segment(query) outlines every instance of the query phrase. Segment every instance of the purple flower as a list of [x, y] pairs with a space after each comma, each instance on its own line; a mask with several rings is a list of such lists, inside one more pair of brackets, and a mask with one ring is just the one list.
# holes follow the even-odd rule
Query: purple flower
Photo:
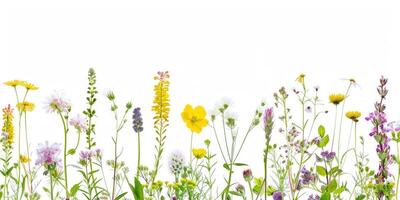
[[273, 200], [282, 200], [283, 198], [283, 196], [281, 192], [279, 191], [275, 191], [273, 194]]
[[264, 126], [266, 127], [270, 124], [272, 123], [273, 119], [273, 107], [271, 107], [266, 109], [265, 108], [263, 122], [264, 122]]
[[75, 127], [79, 132], [86, 132], [87, 128], [86, 119], [82, 117], [82, 116], [78, 114], [74, 118], [70, 119], [69, 123], [70, 125]]
[[50, 146], [47, 141], [43, 144], [39, 144], [39, 146], [37, 150], [37, 156], [36, 165], [41, 165], [47, 167], [51, 165], [61, 166], [61, 159], [58, 157], [61, 151], [60, 146], [60, 144], [56, 143], [51, 144]]
[[312, 109], [311, 106], [308, 106], [305, 108], [305, 112], [310, 113], [312, 113]]
[[301, 171], [301, 175], [300, 180], [301, 185], [307, 185], [316, 180], [316, 176], [315, 175], [311, 173], [312, 172], [303, 167]]
[[79, 153], [80, 158], [79, 159], [79, 163], [83, 165], [84, 166], [90, 161], [93, 156], [96, 156], [96, 152], [91, 150], [84, 150]]
[[320, 197], [317, 195], [315, 195], [311, 194], [310, 196], [309, 194], [308, 200], [320, 200]]
[[321, 155], [325, 160], [329, 162], [330, 161], [332, 161], [336, 154], [335, 153], [335, 152], [334, 152], [325, 151], [321, 152]]
[[136, 133], [142, 132], [143, 130], [143, 121], [141, 113], [141, 109], [138, 107], [133, 110], [133, 128]]

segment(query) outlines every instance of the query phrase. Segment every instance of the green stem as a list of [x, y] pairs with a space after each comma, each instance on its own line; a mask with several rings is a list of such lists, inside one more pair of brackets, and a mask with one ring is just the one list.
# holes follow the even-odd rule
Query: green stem
[[[398, 200], [399, 185], [400, 177], [400, 164], [398, 167], [398, 173], [396, 187], [396, 200]], [[399, 158], [400, 153], [399, 152], [399, 143], [400, 142], [396, 141], [397, 154], [397, 158]]]
[[[24, 122], [25, 130], [26, 146], [27, 154], [28, 158], [30, 157], [29, 142], [27, 127], [27, 116], [25, 111], [24, 114]], [[31, 175], [30, 177], [31, 173], [31, 166], [29, 161], [28, 164], [28, 172], [30, 173], [27, 173], [27, 177], [29, 185], [29, 191], [32, 192], [33, 190], [33, 185], [32, 187], [33, 181]]]
[[[333, 151], [334, 141], [335, 143], [336, 128], [337, 115], [338, 109], [336, 104], [335, 107], [335, 112], [334, 125], [333, 136], [332, 138], [331, 151]], [[338, 156], [339, 158], [339, 155]]]
[[189, 167], [192, 168], [192, 163], [193, 157], [192, 153], [193, 145], [193, 131], [191, 134], [190, 143], [189, 156], [190, 154], [189, 158], [190, 157]]
[[65, 188], [66, 198], [69, 198], [68, 183], [68, 178], [67, 161], [67, 138], [68, 128], [64, 117], [60, 111], [59, 110], [59, 114], [63, 124], [64, 132], [64, 147], [63, 158], [64, 158], [63, 162], [64, 172], [64, 176]]
[[53, 182], [52, 173], [50, 170], [49, 174], [50, 180], [50, 194], [51, 200], [55, 200], [54, 199], [53, 191], [54, 189]]
[[140, 164], [141, 155], [140, 136], [140, 132], [136, 133], [138, 134], [138, 152], [137, 165], [137, 169], [136, 178], [139, 178]]
[[249, 189], [251, 196], [251, 200], [254, 200], [254, 197], [251, 185], [251, 181], [247, 181], [248, 183]]

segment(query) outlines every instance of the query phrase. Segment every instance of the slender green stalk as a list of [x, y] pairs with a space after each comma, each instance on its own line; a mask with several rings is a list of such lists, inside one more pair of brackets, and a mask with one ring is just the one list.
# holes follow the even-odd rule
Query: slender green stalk
[[254, 196], [251, 185], [251, 181], [247, 181], [248, 183], [249, 189], [251, 196], [251, 200], [254, 200]]
[[193, 145], [193, 134], [194, 134], [192, 130], [190, 141], [190, 145], [189, 154], [190, 159], [189, 164], [190, 168], [192, 168], [192, 163], [193, 157], [192, 153]]
[[67, 154], [68, 156], [67, 147], [67, 141], [68, 143], [67, 137], [68, 129], [67, 124], [64, 117], [60, 111], [59, 113], [60, 117], [62, 121], [64, 130], [64, 141], [63, 158], [64, 176], [65, 192], [66, 198], [69, 198], [68, 178], [67, 160]]
[[[398, 200], [399, 185], [400, 181], [400, 165], [398, 165], [398, 174], [396, 182], [396, 200]], [[399, 158], [400, 153], [399, 152], [400, 148], [399, 150], [399, 141], [396, 141], [397, 154], [397, 158]]]
[[[30, 157], [29, 141], [27, 127], [27, 116], [25, 111], [24, 113], [24, 122], [25, 132], [26, 146], [27, 156]], [[33, 185], [32, 187], [33, 181], [31, 175], [31, 166], [29, 161], [28, 164], [28, 171], [27, 176], [29, 187], [28, 187], [31, 194], [33, 190]]]
[[336, 104], [335, 106], [335, 110], [334, 125], [333, 134], [331, 147], [331, 151], [333, 151], [334, 144], [336, 135], [336, 129], [337, 115], [338, 109]]
[[141, 146], [140, 137], [140, 132], [137, 133], [138, 137], [138, 144], [137, 142], [138, 146], [138, 150], [137, 165], [137, 169], [136, 178], [139, 178], [140, 166], [141, 152], [141, 148], [140, 144]]
[[54, 193], [53, 195], [54, 191], [54, 187], [53, 182], [52, 171], [49, 172], [50, 182], [50, 199], [53, 200], [54, 200]]

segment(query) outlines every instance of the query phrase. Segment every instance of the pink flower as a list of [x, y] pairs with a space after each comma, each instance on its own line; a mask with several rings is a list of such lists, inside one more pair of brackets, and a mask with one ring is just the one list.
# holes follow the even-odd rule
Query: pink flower
[[39, 148], [37, 150], [37, 158], [36, 163], [37, 165], [41, 165], [46, 167], [52, 165], [61, 166], [61, 159], [58, 157], [61, 151], [60, 146], [60, 144], [56, 143], [51, 144], [50, 146], [47, 141], [43, 144], [39, 144]]
[[70, 125], [75, 127], [79, 132], [86, 132], [87, 128], [86, 119], [82, 117], [82, 116], [78, 114], [74, 118], [70, 119], [69, 123]]
[[56, 93], [49, 97], [46, 104], [47, 112], [52, 113], [64, 112], [68, 112], [71, 106], [69, 102], [62, 98], [60, 94]]

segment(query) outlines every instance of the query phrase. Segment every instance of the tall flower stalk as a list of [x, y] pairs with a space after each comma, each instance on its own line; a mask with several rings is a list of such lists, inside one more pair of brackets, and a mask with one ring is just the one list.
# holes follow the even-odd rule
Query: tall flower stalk
[[[21, 150], [21, 141], [23, 114], [25, 113], [24, 123], [26, 140], [27, 154], [29, 157], [29, 147], [27, 129], [26, 111], [32, 111], [34, 107], [33, 103], [26, 102], [26, 99], [29, 91], [32, 91], [40, 89], [39, 88], [33, 84], [26, 81], [14, 80], [10, 81], [8, 81], [4, 83], [4, 84], [8, 86], [13, 87], [15, 94], [17, 102], [17, 107], [21, 108], [23, 109], [18, 109], [18, 152], [17, 179], [17, 185], [23, 184], [21, 181], [22, 176], [21, 171], [21, 162], [19, 158], [22, 155]], [[20, 188], [26, 188], [24, 187], [20, 187], [18, 186], [16, 190], [16, 194], [14, 194], [14, 198], [17, 199], [21, 199], [24, 191], [21, 191]], [[20, 87], [25, 88], [25, 93], [24, 91], [22, 99], [21, 101], [20, 96], [17, 87]], [[27, 174], [29, 180], [28, 181], [28, 182], [32, 182], [28, 175]], [[29, 174], [30, 172], [30, 164], [29, 166]]]
[[[267, 193], [268, 181], [267, 183], [268, 173], [267, 175], [268, 169], [267, 170], [268, 164], [268, 156], [271, 138], [271, 135], [273, 127], [274, 122], [273, 119], [274, 115], [273, 114], [273, 108], [271, 107], [272, 108], [267, 108], [264, 113], [263, 121], [265, 137], [265, 141], [264, 158], [264, 199], [266, 200], [267, 198]], [[248, 188], [251, 189], [251, 188], [252, 187]]]
[[115, 96], [113, 92], [110, 92], [106, 94], [108, 99], [111, 103], [111, 110], [114, 114], [115, 124], [115, 134], [112, 138], [112, 139], [114, 146], [114, 155], [113, 160], [111, 164], [113, 171], [112, 191], [110, 196], [111, 200], [113, 200], [122, 198], [122, 196], [116, 196], [118, 195], [117, 186], [117, 178], [118, 169], [122, 169], [124, 163], [119, 161], [118, 158], [120, 157], [121, 153], [119, 153], [118, 144], [119, 134], [122, 129], [126, 123], [127, 121], [127, 116], [128, 112], [132, 109], [132, 103], [130, 102], [126, 103], [124, 112], [121, 119], [119, 119], [118, 112], [118, 107], [115, 101]]
[[380, 200], [386, 199], [390, 199], [393, 195], [392, 190], [394, 185], [389, 178], [390, 174], [389, 170], [389, 166], [393, 161], [393, 155], [390, 154], [390, 148], [389, 143], [390, 139], [388, 138], [387, 134], [390, 130], [387, 126], [387, 122], [385, 110], [386, 108], [384, 101], [388, 93], [386, 86], [388, 80], [382, 76], [380, 80], [380, 83], [377, 89], [380, 99], [379, 101], [375, 103], [375, 111], [370, 113], [365, 119], [371, 122], [373, 126], [372, 130], [369, 135], [373, 137], [377, 143], [376, 151], [379, 159], [379, 166], [378, 170], [375, 175], [375, 191], [376, 197]]
[[152, 109], [154, 113], [154, 127], [156, 134], [156, 144], [155, 148], [156, 152], [154, 157], [155, 159], [154, 166], [154, 170], [151, 176], [151, 183], [153, 183], [156, 179], [160, 165], [161, 158], [163, 153], [166, 139], [166, 132], [169, 125], [170, 98], [169, 95], [169, 78], [170, 76], [168, 71], [164, 72], [158, 72], [157, 76], [154, 77], [154, 80], [157, 80], [158, 82], [154, 87], [154, 97]]
[[138, 107], [133, 110], [133, 130], [137, 133], [138, 137], [137, 144], [138, 149], [137, 156], [137, 163], [136, 178], [139, 178], [140, 169], [141, 153], [141, 148], [140, 133], [143, 132], [143, 121], [141, 111], [142, 110]]
[[[87, 119], [87, 129], [85, 130], [86, 138], [86, 148], [91, 151], [96, 145], [94, 138], [95, 132], [96, 134], [95, 127], [94, 118], [96, 114], [96, 110], [94, 108], [94, 104], [97, 102], [96, 95], [98, 92], [96, 86], [95, 87], [96, 81], [96, 71], [91, 67], [88, 71], [88, 84], [86, 102], [87, 100], [87, 108], [83, 112]], [[101, 189], [97, 184], [98, 180], [95, 175], [98, 170], [94, 169], [93, 159], [88, 159], [88, 171], [87, 176], [88, 180], [87, 191], [86, 191], [89, 198], [90, 199], [93, 197], [99, 196]]]
[[7, 107], [3, 108], [3, 117], [2, 138], [1, 136], [2, 149], [4, 153], [4, 157], [1, 159], [3, 163], [3, 167], [0, 171], [4, 178], [3, 186], [2, 191], [2, 199], [5, 199], [9, 198], [9, 185], [11, 173], [14, 167], [10, 166], [10, 161], [12, 158], [12, 154], [14, 139], [14, 133], [13, 118], [14, 118], [13, 114], [13, 110], [9, 104]]

